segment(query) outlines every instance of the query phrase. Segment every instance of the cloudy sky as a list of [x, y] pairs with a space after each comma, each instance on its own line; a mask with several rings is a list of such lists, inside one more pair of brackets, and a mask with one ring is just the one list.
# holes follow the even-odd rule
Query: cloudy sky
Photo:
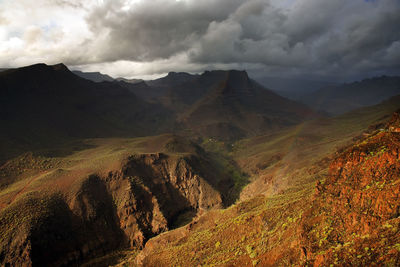
[[339, 77], [355, 77], [388, 74], [400, 74], [400, 0], [200, 0], [36, 0], [0, 0], [0, 67], [16, 67], [41, 62], [52, 64], [63, 62], [71, 68], [89, 71], [99, 71], [115, 76], [148, 78], [160, 76], [170, 71], [200, 72], [206, 69], [246, 69], [254, 75], [290, 77], [314, 77], [324, 79], [335, 79]]

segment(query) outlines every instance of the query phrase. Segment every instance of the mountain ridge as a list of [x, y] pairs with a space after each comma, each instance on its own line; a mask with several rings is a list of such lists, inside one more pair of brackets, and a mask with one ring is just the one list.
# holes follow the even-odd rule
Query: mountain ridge
[[[178, 118], [184, 124], [204, 135], [207, 131], [212, 131], [215, 138], [234, 138], [243, 137], [249, 134], [253, 135], [264, 131], [286, 126], [300, 121], [305, 120], [317, 115], [304, 105], [295, 102], [280, 96], [264, 88], [249, 78], [245, 71], [240, 71], [232, 70], [227, 72], [222, 71], [206, 72], [200, 77], [210, 76], [217, 81], [211, 85], [209, 90], [184, 113]], [[281, 116], [281, 121], [276, 118], [278, 114], [286, 116]], [[234, 134], [230, 136], [228, 132], [232, 132]]]
[[74, 70], [73, 73], [81, 77], [95, 82], [99, 82], [108, 81], [110, 82], [116, 80], [110, 76], [106, 74], [103, 74], [99, 72], [85, 72], [77, 70]]
[[0, 116], [4, 129], [0, 135], [0, 145], [3, 151], [19, 151], [26, 146], [30, 148], [55, 145], [62, 140], [67, 141], [90, 137], [133, 136], [143, 135], [151, 132], [156, 133], [169, 119], [170, 113], [158, 105], [151, 104], [142, 100], [129, 90], [114, 82], [104, 82], [96, 83], [73, 74], [63, 65], [48, 66], [44, 64], [39, 64], [11, 70], [0, 73], [0, 85], [1, 105]]
[[307, 95], [305, 95], [301, 101], [311, 107], [318, 110], [322, 110], [334, 115], [338, 115], [357, 108], [374, 105], [393, 96], [400, 94], [400, 76], [380, 76], [350, 83], [323, 88]]

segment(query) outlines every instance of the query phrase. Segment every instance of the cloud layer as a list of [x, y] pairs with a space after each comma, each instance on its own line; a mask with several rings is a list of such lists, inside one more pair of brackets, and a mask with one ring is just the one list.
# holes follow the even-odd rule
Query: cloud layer
[[97, 69], [115, 76], [145, 76], [158, 75], [172, 70], [197, 72], [205, 69], [224, 68], [246, 68], [255, 73], [265, 73], [283, 75], [314, 75], [326, 77], [343, 76], [355, 76], [365, 73], [400, 73], [400, 1], [396, 0], [353, 0], [246, 0], [156, 0], [152, 1], [138, 0], [103, 0], [84, 1], [60, 0], [42, 0], [33, 2], [28, 0], [0, 0], [0, 66], [14, 66], [43, 61], [50, 63], [61, 62], [84, 69], [92, 70]]

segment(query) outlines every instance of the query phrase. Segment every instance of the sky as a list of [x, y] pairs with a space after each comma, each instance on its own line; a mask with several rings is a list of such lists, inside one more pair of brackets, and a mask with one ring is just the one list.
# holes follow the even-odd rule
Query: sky
[[215, 69], [245, 69], [254, 76], [301, 77], [324, 80], [351, 79], [381, 75], [400, 75], [400, 0], [150, 0], [0, 0], [0, 67], [6, 68], [23, 66], [41, 62], [48, 64], [64, 63], [72, 69], [87, 71], [99, 71], [115, 77], [138, 78], [148, 79], [162, 76], [169, 71], [181, 71], [195, 73]]

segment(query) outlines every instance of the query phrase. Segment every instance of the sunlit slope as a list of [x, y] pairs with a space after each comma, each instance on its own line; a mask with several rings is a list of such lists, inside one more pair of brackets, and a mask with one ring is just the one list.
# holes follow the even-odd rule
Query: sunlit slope
[[[167, 134], [159, 136], [130, 139], [89, 139], [84, 141], [86, 147], [61, 157], [48, 157], [27, 153], [8, 161], [0, 167], [0, 242], [1, 264], [19, 265], [23, 263], [44, 266], [81, 263], [95, 257], [102, 257], [105, 253], [125, 248], [140, 249], [148, 239], [160, 233], [189, 222], [193, 216], [209, 209], [220, 208], [229, 205], [233, 200], [232, 191], [234, 184], [229, 172], [213, 163], [206, 152], [197, 145], [178, 136]], [[232, 165], [229, 170], [236, 167]]]
[[[319, 161], [307, 167], [309, 177], [300, 184], [286, 186], [285, 190], [278, 192], [272, 196], [258, 196], [237, 204], [225, 210], [209, 212], [186, 226], [161, 235], [149, 241], [144, 249], [136, 258], [135, 263], [146, 266], [196, 265], [241, 266], [336, 265], [348, 264], [355, 265], [368, 265], [372, 264], [397, 265], [400, 259], [399, 238], [399, 164], [400, 134], [399, 114], [395, 113], [389, 123], [383, 123], [376, 130], [374, 126], [357, 141], [353, 141], [326, 160]], [[323, 168], [329, 170], [324, 177], [315, 176], [312, 169]], [[300, 179], [292, 177], [293, 181]]]

